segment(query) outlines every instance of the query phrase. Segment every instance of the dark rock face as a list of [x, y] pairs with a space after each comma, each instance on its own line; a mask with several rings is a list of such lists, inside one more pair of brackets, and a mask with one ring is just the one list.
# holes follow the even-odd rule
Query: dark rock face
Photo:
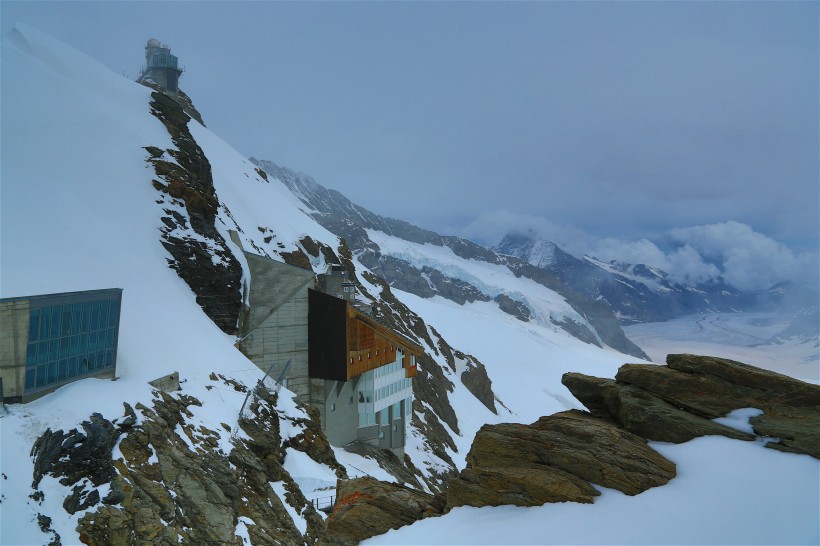
[[384, 482], [368, 477], [350, 480], [339, 480], [337, 487], [337, 499], [332, 513], [327, 520], [327, 533], [319, 543], [325, 545], [354, 546], [363, 540], [409, 524], [424, 518], [440, 515], [445, 507], [441, 498], [430, 495], [395, 484]]
[[[112, 450], [122, 432], [96, 412], [89, 420], [82, 423], [83, 433], [75, 429], [68, 432], [48, 430], [38, 438], [31, 450], [31, 454], [34, 459], [34, 479], [31, 487], [36, 490], [43, 476], [50, 475], [60, 478], [60, 483], [65, 486], [73, 486], [72, 492], [64, 503], [65, 509], [72, 514], [96, 505], [100, 502], [100, 494], [95, 488], [110, 481], [116, 474], [111, 458]], [[109, 502], [116, 501], [116, 497], [105, 497]], [[86, 479], [92, 486], [85, 484]]]
[[[155, 147], [146, 147], [149, 157], [145, 160], [152, 165], [158, 178], [152, 182], [159, 193], [158, 202], [166, 215], [162, 218], [161, 242], [174, 259], [169, 264], [191, 288], [204, 312], [227, 334], [236, 334], [239, 316], [242, 308], [241, 284], [242, 268], [215, 227], [215, 222], [220, 205], [214, 189], [210, 163], [192, 136], [187, 126], [190, 118], [176, 100], [164, 94], [156, 92], [152, 94], [151, 113], [165, 125], [177, 149], [162, 150]], [[203, 236], [209, 243], [201, 241]]]
[[[306, 419], [284, 415], [276, 408], [277, 394], [262, 387], [255, 390], [238, 425], [246, 433], [244, 438], [235, 440], [229, 455], [220, 450], [220, 433], [191, 423], [189, 406], [201, 405], [197, 399], [189, 396], [157, 392], [151, 408], [139, 404], [140, 420], [127, 405], [124, 419], [109, 422], [96, 415], [83, 424], [83, 431], [48, 432], [39, 439], [32, 452], [35, 459], [35, 488], [45, 473], [60, 478], [63, 485], [73, 488], [63, 504], [68, 512], [89, 509], [79, 520], [77, 529], [82, 543], [93, 545], [126, 544], [238, 544], [234, 531], [240, 517], [248, 518], [247, 532], [254, 544], [314, 544], [325, 531], [325, 523], [283, 467], [286, 446], [303, 451], [335, 468], [339, 477], [346, 477], [313, 415]], [[270, 482], [284, 482], [287, 502], [308, 521], [306, 533], [300, 533], [282, 502], [270, 489]], [[305, 431], [283, 443], [280, 433], [280, 419], [296, 420]], [[112, 449], [120, 437], [121, 458], [112, 461]], [[102, 498], [100, 486], [110, 483], [110, 493]], [[238, 386], [222, 378], [221, 388]], [[41, 501], [45, 494], [36, 490], [33, 499]], [[219, 382], [220, 378], [212, 374], [211, 381]], [[49, 527], [44, 516], [42, 524]]]
[[614, 419], [623, 428], [650, 440], [678, 443], [686, 442], [696, 437], [707, 435], [720, 435], [742, 440], [753, 440], [752, 436], [679, 409], [668, 402], [642, 389], [608, 379], [603, 379], [576, 373], [566, 373], [562, 378], [562, 383], [594, 414]]
[[810, 384], [779, 374], [727, 359], [692, 355], [668, 355], [667, 366], [628, 364], [621, 367], [614, 381], [570, 373], [563, 376], [562, 381], [579, 400], [594, 413], [613, 419], [626, 429], [652, 440], [682, 442], [701, 435], [718, 434], [733, 438], [751, 440], [752, 436], [715, 423], [709, 419], [722, 417], [737, 409], [751, 407], [759, 409], [765, 413], [750, 420], [756, 434], [774, 438], [766, 447], [820, 457], [820, 386]]
[[491, 411], [496, 414], [498, 413], [495, 403], [495, 396], [492, 387], [492, 383], [483, 364], [472, 357], [462, 354], [461, 357], [467, 359], [467, 367], [460, 377], [461, 381], [469, 391]]
[[505, 294], [500, 294], [494, 298], [494, 299], [501, 310], [524, 322], [529, 322], [531, 315], [530, 309], [523, 303], [514, 300]]
[[477, 433], [467, 460], [467, 468], [451, 483], [447, 493], [447, 508], [464, 505], [477, 506], [511, 504], [530, 506], [551, 502], [591, 502], [598, 493], [589, 482], [634, 495], [653, 487], [665, 484], [675, 476], [675, 465], [647, 446], [645, 440], [618, 427], [613, 423], [579, 411], [572, 410], [545, 417], [530, 425], [511, 424], [485, 425]]

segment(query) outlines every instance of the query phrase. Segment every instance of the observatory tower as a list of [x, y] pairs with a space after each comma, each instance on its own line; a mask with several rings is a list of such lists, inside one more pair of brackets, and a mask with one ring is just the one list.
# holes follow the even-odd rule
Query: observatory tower
[[172, 55], [168, 44], [162, 44], [157, 40], [152, 38], [148, 40], [145, 49], [146, 65], [138, 81], [148, 80], [152, 81], [158, 85], [168, 94], [176, 96], [178, 92], [178, 80], [183, 70], [178, 67], [178, 60], [176, 56]]

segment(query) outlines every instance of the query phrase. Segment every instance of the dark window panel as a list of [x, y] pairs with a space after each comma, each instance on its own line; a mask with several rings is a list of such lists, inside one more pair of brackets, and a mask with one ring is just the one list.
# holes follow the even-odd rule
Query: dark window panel
[[39, 338], [41, 340], [45, 340], [49, 338], [49, 333], [51, 310], [49, 307], [44, 307], [41, 311]]
[[68, 377], [68, 359], [64, 359], [59, 361], [58, 370], [58, 381], [65, 381]]
[[68, 337], [60, 338], [60, 347], [59, 358], [67, 358], [69, 355], [69, 344], [70, 340]]
[[36, 369], [26, 369], [25, 388], [26, 390], [31, 389], [35, 387]]
[[48, 359], [48, 341], [42, 341], [38, 343], [37, 357], [35, 361], [39, 364], [45, 363]]
[[108, 324], [109, 304], [109, 300], [105, 300], [100, 302], [101, 307], [100, 308], [100, 317], [99, 328], [102, 329], [106, 328]]
[[30, 343], [27, 345], [26, 358], [26, 366], [29, 367], [36, 365], [37, 343]]
[[61, 335], [63, 336], [70, 335], [72, 330], [71, 317], [71, 306], [66, 305], [63, 308], [61, 319]]
[[39, 338], [39, 330], [40, 310], [36, 309], [30, 311], [29, 337], [29, 341], [37, 341]]
[[116, 323], [118, 317], [119, 309], [119, 301], [115, 300], [112, 300], [110, 309], [108, 327], [114, 327]]
[[92, 302], [91, 315], [91, 330], [97, 330], [99, 323], [100, 301], [95, 301], [97, 302]]
[[87, 302], [82, 304], [83, 305], [82, 310], [83, 308], [82, 331], [87, 333], [91, 327], [91, 304]]
[[61, 306], [57, 305], [52, 308], [51, 317], [50, 338], [55, 338], [59, 337], [60, 333], [61, 323]]
[[51, 362], [48, 366], [48, 383], [53, 383], [57, 382], [58, 372], [58, 362]]
[[69, 359], [69, 377], [74, 377], [76, 376], [78, 372], [78, 368], [79, 360], [77, 357], [73, 357]]
[[54, 339], [49, 342], [49, 353], [48, 360], [53, 361], [58, 359], [59, 351], [59, 339]]

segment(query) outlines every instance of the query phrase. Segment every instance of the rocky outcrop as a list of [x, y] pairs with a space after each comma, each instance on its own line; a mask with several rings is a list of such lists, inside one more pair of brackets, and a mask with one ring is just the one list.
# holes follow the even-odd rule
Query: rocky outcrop
[[[300, 450], [335, 469], [341, 479], [347, 475], [336, 459], [314, 416], [294, 417], [277, 409], [277, 393], [257, 386], [237, 424], [244, 433], [230, 440], [232, 427], [223, 423], [220, 430], [211, 430], [197, 423], [191, 408], [202, 404], [194, 397], [157, 391], [151, 408], [138, 403], [136, 413], [127, 404], [124, 418], [110, 422], [96, 414], [82, 424], [82, 431], [48, 431], [38, 439], [32, 453], [35, 460], [34, 500], [42, 501], [45, 493], [36, 489], [45, 474], [59, 478], [61, 483], [70, 489], [63, 506], [70, 513], [85, 510], [76, 527], [82, 542], [89, 545], [127, 544], [239, 544], [240, 539], [234, 534], [241, 520], [253, 544], [314, 544], [325, 531], [324, 521], [283, 466], [288, 448]], [[282, 439], [279, 422], [284, 418], [294, 422], [287, 428], [302, 430], [292, 438]], [[295, 525], [289, 511], [298, 512], [307, 524], [304, 534]], [[243, 386], [213, 375], [216, 388]], [[271, 482], [281, 482], [286, 492], [282, 500], [271, 489]], [[45, 516], [42, 524], [48, 528]]]
[[675, 476], [675, 465], [647, 446], [644, 439], [620, 428], [611, 422], [574, 409], [542, 418], [530, 425], [511, 424], [485, 425], [477, 433], [467, 459], [467, 467], [451, 482], [447, 492], [447, 508], [465, 505], [476, 506], [511, 504], [526, 506], [540, 505], [546, 502], [591, 502], [598, 493], [592, 483], [634, 495], [653, 487], [665, 484]]
[[172, 257], [169, 264], [190, 287], [203, 311], [227, 334], [236, 334], [242, 303], [241, 285], [242, 271], [241, 266], [216, 228], [215, 223], [220, 206], [213, 183], [210, 163], [188, 129], [190, 117], [176, 100], [160, 92], [153, 92], [150, 112], [164, 124], [176, 148], [164, 150], [154, 147], [145, 147], [148, 154], [146, 160], [153, 168], [156, 174], [153, 184], [159, 193], [157, 202], [163, 209], [161, 242]]
[[715, 423], [712, 419], [725, 416], [733, 410], [752, 407], [764, 412], [750, 420], [756, 435], [773, 438], [766, 445], [771, 448], [811, 455], [820, 459], [820, 386], [810, 384], [776, 373], [731, 360], [713, 357], [690, 355], [668, 355], [667, 366], [627, 364], [620, 368], [614, 380], [596, 378], [573, 373], [565, 374], [562, 381], [579, 400], [594, 413], [613, 419], [626, 429], [652, 440], [683, 442], [698, 436], [718, 434], [732, 438], [750, 440], [755, 437]]
[[499, 413], [495, 404], [496, 397], [492, 389], [492, 383], [483, 364], [471, 356], [458, 352], [459, 357], [466, 361], [466, 368], [462, 373], [460, 377], [462, 384], [486, 407], [495, 414]]
[[562, 378], [562, 382], [590, 411], [599, 416], [612, 418], [625, 429], [650, 440], [678, 443], [685, 442], [697, 437], [707, 435], [720, 435], [743, 440], [753, 440], [752, 436], [679, 409], [668, 402], [642, 389], [609, 379], [603, 379], [576, 373], [566, 373]]
[[351, 480], [339, 480], [337, 486], [337, 498], [332, 514], [328, 517], [326, 534], [318, 544], [325, 545], [354, 546], [363, 540], [409, 524], [424, 518], [440, 515], [445, 505], [441, 498], [399, 485], [380, 481], [370, 477], [365, 477]]
[[505, 294], [500, 294], [494, 298], [494, 300], [502, 311], [524, 322], [529, 322], [531, 316], [531, 312], [528, 306], [521, 302], [514, 300]]

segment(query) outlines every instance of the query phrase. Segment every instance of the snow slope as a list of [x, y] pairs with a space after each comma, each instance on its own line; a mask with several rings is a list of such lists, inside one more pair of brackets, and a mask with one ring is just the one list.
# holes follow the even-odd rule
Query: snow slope
[[[251, 386], [261, 372], [232, 346], [235, 340], [218, 329], [199, 308], [190, 289], [167, 264], [168, 254], [159, 242], [160, 210], [143, 146], [173, 147], [166, 130], [149, 112], [150, 90], [130, 82], [66, 45], [21, 24], [2, 44], [2, 201], [0, 205], [0, 293], [1, 297], [112, 287], [124, 288], [116, 382], [86, 378], [30, 404], [10, 406], [0, 421], [0, 462], [4, 476], [0, 481], [0, 544], [42, 543], [49, 539], [37, 526], [36, 513], [47, 513], [66, 544], [79, 542], [74, 527], [82, 512], [69, 517], [59, 505], [65, 494], [56, 480], [44, 479], [45, 502], [40, 506], [31, 500], [31, 443], [48, 428], [70, 430], [97, 411], [110, 420], [122, 416], [122, 402], [151, 404], [151, 391], [147, 381], [177, 370], [184, 381], [183, 390], [204, 402], [191, 419], [219, 432], [220, 421], [233, 425], [244, 398], [240, 393], [213, 388], [208, 376], [214, 371]], [[503, 404], [495, 416], [468, 392], [440, 356], [435, 359], [455, 386], [449, 398], [459, 420], [460, 435], [450, 431], [459, 450], [450, 455], [460, 468], [475, 433], [484, 423], [507, 421], [532, 422], [541, 415], [580, 406], [559, 382], [562, 372], [575, 371], [609, 377], [630, 357], [580, 342], [542, 320], [525, 323], [514, 319], [489, 302], [459, 306], [444, 298], [423, 299], [399, 291], [395, 294], [454, 346], [481, 359]], [[189, 129], [210, 160], [222, 209], [216, 225], [221, 232], [241, 227], [244, 243], [272, 256], [296, 248], [294, 243], [306, 234], [335, 248], [339, 241], [301, 210], [304, 205], [277, 180], [262, 181], [247, 160], [203, 126], [191, 121]], [[772, 488], [744, 489], [744, 503], [769, 512], [772, 530], [799, 523], [793, 533], [783, 533], [784, 541], [797, 536], [817, 541], [804, 514], [814, 508], [805, 484], [817, 483], [817, 460], [761, 451], [738, 443], [726, 448], [728, 459], [750, 457], [752, 471], [762, 475], [783, 468], [804, 484], [791, 498]], [[459, 509], [443, 519], [428, 520], [399, 533], [440, 525], [440, 532], [465, 520], [484, 534], [464, 535], [464, 541], [506, 543], [513, 541], [520, 512], [546, 518], [550, 510], [570, 510], [560, 520], [579, 529], [590, 514], [611, 514], [610, 510], [646, 510], [653, 497], [624, 498], [608, 491], [594, 506], [549, 506], [536, 509]], [[720, 528], [721, 516], [698, 511], [703, 496], [712, 492], [702, 480], [688, 478], [707, 469], [699, 445], [661, 447], [685, 469], [667, 494], [679, 507], [701, 517], [706, 530]], [[537, 300], [546, 317], [568, 312], [562, 299], [548, 290], [494, 279], [492, 270], [471, 265], [467, 273], [498, 289]], [[308, 494], [325, 491], [332, 482], [331, 470], [289, 453], [285, 463]], [[741, 529], [694, 537], [689, 518], [665, 519], [669, 537], [745, 542], [750, 535]], [[411, 430], [407, 450], [418, 467], [429, 469], [442, 464], [425, 450], [423, 437]], [[337, 449], [340, 461], [355, 475], [358, 469], [389, 480], [371, 461]], [[414, 543], [445, 540], [443, 534], [390, 535], [380, 538]], [[418, 262], [430, 259], [444, 264], [445, 256], [432, 256], [421, 244], [410, 249]], [[630, 542], [635, 535], [628, 529], [614, 529], [612, 542]], [[293, 415], [300, 411], [282, 395], [283, 411]], [[520, 536], [520, 542], [540, 542], [542, 536]], [[241, 521], [236, 533], [247, 534], [248, 521]], [[595, 535], [582, 532], [581, 541], [596, 542]], [[220, 439], [221, 450], [231, 450], [227, 436]], [[280, 484], [271, 484], [271, 494], [281, 494]], [[398, 243], [379, 236], [385, 247]], [[712, 482], [734, 484], [718, 475]], [[754, 510], [748, 512], [749, 520], [760, 519]]]

